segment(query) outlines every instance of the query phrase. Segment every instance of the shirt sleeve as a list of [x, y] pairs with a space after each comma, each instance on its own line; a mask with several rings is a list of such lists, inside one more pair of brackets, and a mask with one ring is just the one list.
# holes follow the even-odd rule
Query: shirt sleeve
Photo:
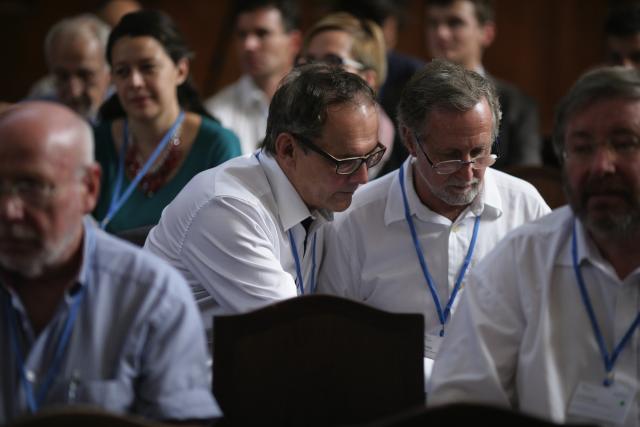
[[517, 293], [517, 275], [514, 268], [519, 264], [511, 257], [512, 247], [503, 244], [480, 263], [470, 277], [457, 310], [446, 330], [446, 335], [435, 361], [430, 382], [427, 387], [429, 407], [456, 402], [464, 402], [497, 405], [507, 407], [516, 405], [515, 378], [519, 348], [524, 328], [524, 317]]
[[160, 292], [154, 294], [149, 303], [152, 308], [147, 319], [142, 321], [145, 326], [145, 338], [139, 353], [141, 357], [140, 375], [136, 386], [137, 404], [136, 412], [151, 418], [165, 420], [213, 419], [223, 415], [211, 392], [211, 370], [202, 321], [195, 302], [185, 281], [177, 272], [172, 271], [161, 278]]
[[215, 199], [199, 210], [185, 236], [180, 255], [184, 266], [226, 312], [243, 312], [298, 295], [293, 277], [283, 269], [279, 256], [281, 249], [276, 225], [262, 207], [235, 198], [226, 197]]

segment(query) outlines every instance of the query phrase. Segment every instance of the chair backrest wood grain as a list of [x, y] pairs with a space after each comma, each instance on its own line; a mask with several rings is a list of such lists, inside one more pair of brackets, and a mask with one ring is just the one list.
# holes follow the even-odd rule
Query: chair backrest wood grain
[[332, 296], [312, 295], [291, 299], [246, 314], [216, 317], [214, 323], [213, 356], [213, 390], [227, 421], [238, 425], [327, 426], [365, 422], [395, 413], [424, 401], [423, 346], [423, 318], [421, 314], [401, 314], [385, 312], [360, 303]]

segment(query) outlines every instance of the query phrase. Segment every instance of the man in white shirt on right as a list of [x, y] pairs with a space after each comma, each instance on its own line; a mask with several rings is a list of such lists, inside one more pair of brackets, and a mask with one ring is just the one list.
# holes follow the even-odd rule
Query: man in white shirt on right
[[558, 107], [554, 135], [554, 146], [564, 159], [564, 184], [570, 204], [535, 222], [525, 225], [508, 236], [474, 270], [435, 363], [429, 394], [429, 405], [439, 405], [454, 402], [471, 402], [509, 407], [559, 423], [595, 423], [611, 426], [640, 426], [638, 390], [640, 382], [640, 166], [640, 73], [635, 69], [603, 68], [584, 74]]
[[443, 60], [435, 60], [417, 72], [405, 87], [398, 108], [401, 135], [410, 155], [398, 170], [370, 183], [358, 191], [349, 210], [336, 216], [334, 223], [327, 227], [324, 256], [318, 281], [319, 292], [329, 293], [360, 301], [378, 308], [395, 312], [422, 313], [425, 318], [425, 373], [427, 378], [450, 314], [455, 310], [456, 294], [465, 287], [467, 272], [492, 249], [506, 233], [522, 224], [548, 214], [549, 208], [535, 188], [521, 180], [488, 167], [496, 161], [490, 150], [500, 124], [500, 108], [494, 85], [479, 74]]
[[254, 152], [265, 136], [269, 104], [281, 80], [291, 69], [301, 44], [301, 33], [298, 28], [298, 11], [294, 0], [240, 0], [235, 2], [235, 45], [244, 73], [239, 80], [223, 89], [204, 103], [206, 109], [226, 127], [232, 130], [239, 138], [243, 154]]

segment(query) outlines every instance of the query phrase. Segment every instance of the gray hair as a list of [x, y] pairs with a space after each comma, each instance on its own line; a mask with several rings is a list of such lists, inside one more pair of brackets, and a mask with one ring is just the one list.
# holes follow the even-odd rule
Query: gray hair
[[[56, 41], [59, 37], [64, 36], [68, 37], [75, 36], [80, 36], [84, 37], [88, 40], [96, 40], [104, 52], [108, 39], [111, 30], [110, 26], [93, 14], [87, 13], [63, 19], [51, 27], [46, 36], [44, 44], [44, 50], [47, 63], [51, 64], [51, 55]], [[105, 59], [105, 54], [101, 56]]]
[[568, 121], [573, 115], [594, 102], [604, 99], [619, 98], [640, 101], [640, 71], [634, 68], [617, 67], [603, 67], [592, 70], [582, 75], [570, 90], [568, 94], [561, 100], [557, 107], [554, 121], [553, 140], [554, 149], [559, 159], [563, 158], [565, 132]]
[[479, 102], [486, 98], [492, 113], [493, 124], [492, 135], [492, 143], [496, 139], [502, 114], [496, 90], [493, 84], [487, 79], [475, 72], [467, 70], [460, 66], [446, 61], [437, 59], [432, 61], [414, 75], [404, 88], [398, 107], [398, 119], [400, 126], [405, 128], [417, 135], [421, 135], [426, 125], [428, 126], [430, 114], [434, 111], [444, 111], [465, 112], [470, 110]]
[[373, 91], [362, 78], [338, 67], [329, 66], [319, 63], [300, 66], [294, 69], [284, 78], [272, 99], [268, 114], [266, 134], [262, 147], [269, 153], [275, 154], [275, 143], [278, 136], [282, 133], [288, 133], [309, 140], [320, 138], [327, 118], [327, 110], [333, 106], [345, 104], [359, 105], [364, 104], [375, 104], [375, 96]]

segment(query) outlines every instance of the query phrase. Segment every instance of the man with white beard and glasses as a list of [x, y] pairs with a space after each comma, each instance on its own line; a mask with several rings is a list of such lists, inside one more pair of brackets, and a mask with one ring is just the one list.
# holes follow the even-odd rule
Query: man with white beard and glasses
[[640, 426], [638, 390], [640, 386], [640, 192], [640, 74], [636, 69], [602, 68], [587, 73], [578, 81], [559, 105], [553, 137], [556, 150], [563, 159], [564, 184], [569, 203], [541, 220], [523, 226], [506, 238], [475, 268], [434, 366], [429, 403], [435, 405], [457, 402], [472, 402], [509, 407], [559, 423], [596, 423], [602, 426]]
[[398, 107], [400, 131], [410, 156], [398, 170], [372, 182], [356, 192], [351, 208], [343, 214], [338, 214], [326, 230], [326, 244], [318, 282], [318, 291], [350, 298], [388, 311], [424, 314], [425, 323], [425, 372], [428, 379], [432, 361], [447, 330], [447, 322], [455, 310], [456, 296], [465, 286], [467, 274], [509, 231], [524, 223], [548, 214], [549, 208], [534, 187], [521, 180], [490, 168], [497, 157], [490, 152], [500, 125], [500, 105], [492, 82], [477, 73], [438, 59], [428, 64], [412, 78], [403, 91]]
[[220, 410], [211, 394], [204, 331], [195, 303], [186, 284], [178, 272], [155, 257], [98, 229], [86, 216], [95, 206], [100, 184], [100, 169], [93, 159], [93, 132], [85, 120], [65, 106], [52, 102], [26, 101], [0, 114], [0, 327], [0, 424], [7, 424], [19, 417], [57, 406], [70, 405], [92, 405], [115, 413], [133, 413], [149, 418], [170, 421], [203, 421], [220, 416]]

